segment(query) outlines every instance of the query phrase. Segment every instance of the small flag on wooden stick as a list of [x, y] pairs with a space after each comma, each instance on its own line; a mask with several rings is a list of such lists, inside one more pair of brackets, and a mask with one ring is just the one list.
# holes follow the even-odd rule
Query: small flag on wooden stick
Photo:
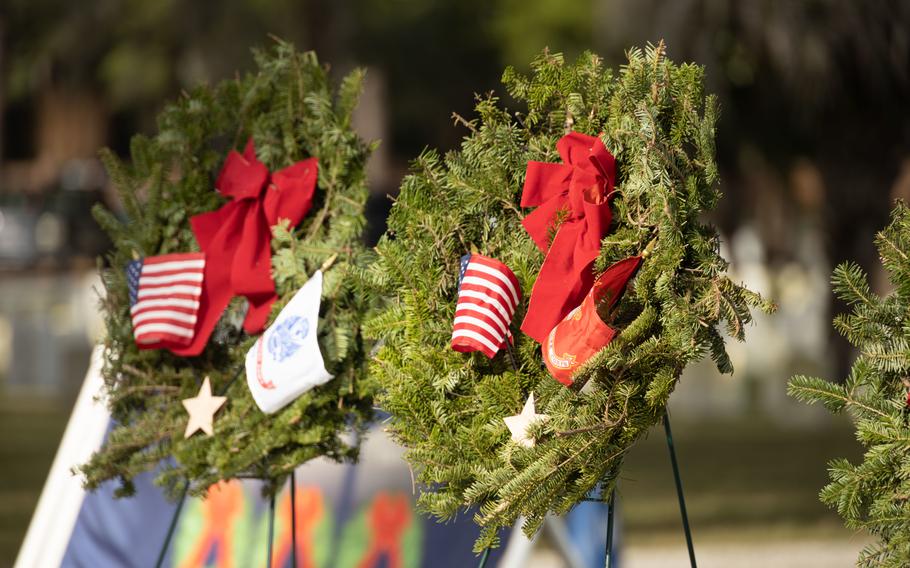
[[313, 275], [282, 309], [275, 320], [257, 340], [247, 353], [245, 364], [247, 382], [254, 400], [259, 408], [267, 414], [276, 412], [290, 403], [304, 393], [331, 380], [334, 376], [328, 372], [319, 346], [317, 330], [323, 285], [323, 273], [318, 269]]
[[490, 359], [505, 345], [510, 335], [509, 327], [521, 297], [521, 291], [519, 283], [513, 272], [504, 264], [494, 259], [478, 254], [468, 254], [462, 257], [458, 293], [451, 346], [455, 350], [461, 352], [481, 351]]
[[200, 302], [205, 262], [204, 253], [183, 253], [148, 257], [130, 262], [126, 269], [134, 337], [139, 347], [145, 349], [178, 347], [189, 344], [194, 336]]

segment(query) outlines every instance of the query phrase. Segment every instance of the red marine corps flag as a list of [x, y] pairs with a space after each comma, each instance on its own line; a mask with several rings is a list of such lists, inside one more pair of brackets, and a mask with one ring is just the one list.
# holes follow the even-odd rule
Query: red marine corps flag
[[549, 372], [556, 380], [565, 385], [571, 385], [573, 373], [599, 351], [613, 340], [617, 331], [601, 318], [598, 312], [598, 305], [608, 312], [614, 308], [630, 279], [639, 268], [642, 258], [637, 255], [617, 262], [609, 267], [595, 282], [581, 304], [574, 309], [548, 334], [546, 342], [542, 346], [543, 359]]
[[455, 350], [461, 352], [481, 351], [490, 359], [506, 344], [510, 335], [509, 327], [521, 297], [521, 291], [519, 283], [512, 271], [504, 264], [494, 259], [478, 254], [469, 253], [461, 258], [458, 293], [451, 346]]

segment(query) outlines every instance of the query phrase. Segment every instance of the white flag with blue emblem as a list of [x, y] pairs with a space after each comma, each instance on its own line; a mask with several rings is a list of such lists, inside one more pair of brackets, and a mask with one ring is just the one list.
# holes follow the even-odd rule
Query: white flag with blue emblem
[[282, 310], [274, 322], [258, 339], [246, 355], [246, 372], [248, 385], [256, 403], [263, 412], [271, 414], [279, 410], [307, 391], [332, 379], [332, 375], [327, 372], [317, 341], [317, 327], [322, 287], [322, 271], [317, 271]]

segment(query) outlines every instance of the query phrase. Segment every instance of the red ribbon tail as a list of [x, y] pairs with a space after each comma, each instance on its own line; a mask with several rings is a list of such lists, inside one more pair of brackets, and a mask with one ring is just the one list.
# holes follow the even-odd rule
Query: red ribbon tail
[[219, 319], [233, 296], [230, 284], [231, 280], [231, 263], [223, 261], [236, 248], [241, 236], [235, 228], [248, 209], [234, 200], [216, 211], [197, 215], [191, 218], [191, 226], [198, 242], [207, 255], [201, 296], [194, 336], [188, 345], [168, 348], [178, 356], [198, 356], [204, 349]]
[[526, 231], [535, 243], [540, 251], [545, 254], [549, 248], [552, 235], [552, 231], [556, 230], [555, 223], [559, 209], [564, 206], [564, 200], [558, 199], [553, 199], [548, 201], [524, 217], [522, 224]]
[[272, 307], [278, 296], [274, 293], [265, 297], [247, 297], [249, 302], [249, 307], [244, 320], [243, 327], [246, 332], [251, 335], [258, 333], [264, 329], [270, 315]]
[[568, 223], [561, 227], [545, 259], [531, 293], [528, 310], [520, 329], [538, 342], [543, 343], [549, 333], [563, 318], [572, 309], [579, 304], [591, 287], [594, 279], [591, 267], [599, 252], [599, 248], [583, 248], [579, 240], [581, 227], [576, 223]]
[[[229, 288], [229, 276], [225, 270], [223, 275], [214, 270], [210, 274], [209, 267], [218, 263], [210, 263], [206, 265], [205, 283], [203, 287], [194, 335], [190, 344], [179, 347], [168, 347], [174, 354], [184, 357], [199, 355], [204, 349], [217, 323], [233, 295]], [[220, 286], [214, 283], [219, 281], [225, 282]]]

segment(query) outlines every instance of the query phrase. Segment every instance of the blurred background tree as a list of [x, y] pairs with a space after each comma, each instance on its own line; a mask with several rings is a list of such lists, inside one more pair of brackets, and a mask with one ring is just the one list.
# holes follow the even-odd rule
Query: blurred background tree
[[[786, 216], [761, 213], [784, 206], [821, 207], [826, 225], [854, 227], [827, 246], [833, 261], [856, 255], [871, 260], [871, 231], [886, 220], [887, 199], [869, 199], [868, 189], [885, 197], [902, 169], [910, 138], [905, 110], [910, 78], [910, 5], [899, 0], [868, 3], [846, 0], [762, 0], [742, 3], [731, 0], [583, 0], [579, 2], [532, 1], [314, 0], [202, 0], [197, 2], [101, 0], [85, 5], [57, 0], [8, 0], [0, 12], [5, 162], [46, 152], [39, 126], [49, 120], [79, 129], [87, 154], [103, 143], [123, 153], [133, 131], [148, 131], [160, 101], [197, 82], [218, 80], [250, 65], [249, 46], [262, 43], [269, 32], [316, 51], [343, 71], [357, 63], [370, 65], [379, 84], [387, 150], [396, 169], [425, 145], [453, 147], [462, 133], [449, 127], [451, 112], [468, 113], [473, 93], [495, 89], [503, 66], [528, 61], [544, 45], [571, 56], [591, 47], [613, 64], [621, 60], [624, 47], [665, 38], [675, 58], [706, 64], [711, 89], [720, 95], [723, 109], [719, 145], [721, 166], [727, 183], [747, 182], [759, 170], [787, 187], [793, 166], [808, 159], [821, 177], [823, 195], [777, 188], [786, 195], [739, 191], [731, 194], [720, 222], [728, 229], [755, 215], [786, 226]], [[787, 255], [787, 229], [763, 227], [772, 257]], [[49, 127], [59, 139], [62, 129]], [[98, 124], [88, 128], [90, 114]]]
[[[3, 471], [0, 488], [15, 496], [9, 510], [0, 506], [0, 550], [15, 550], [51, 455], [65, 415], [85, 368], [91, 343], [100, 331], [93, 308], [93, 259], [108, 246], [87, 212], [96, 200], [116, 206], [96, 157], [102, 145], [126, 156], [130, 135], [154, 130], [153, 118], [164, 100], [201, 81], [212, 82], [252, 67], [249, 49], [279, 35], [333, 63], [336, 79], [356, 64], [368, 66], [368, 78], [357, 121], [363, 137], [384, 140], [371, 163], [370, 243], [382, 232], [389, 201], [409, 162], [423, 147], [454, 148], [466, 131], [452, 124], [452, 112], [470, 117], [474, 94], [499, 89], [499, 77], [505, 65], [525, 66], [544, 45], [571, 57], [591, 48], [614, 66], [622, 61], [624, 48], [665, 38], [672, 58], [706, 65], [708, 89], [719, 95], [722, 110], [717, 133], [718, 160], [725, 196], [714, 218], [737, 277], [781, 304], [776, 317], [756, 322], [750, 342], [732, 354], [738, 375], [726, 381], [701, 368], [686, 376], [671, 405], [701, 445], [690, 447], [693, 526], [726, 526], [731, 519], [762, 527], [838, 521], [814, 499], [825, 480], [824, 462], [834, 456], [858, 454], [848, 428], [787, 399], [784, 385], [791, 374], [845, 376], [853, 353], [830, 326], [831, 314], [846, 310], [833, 299], [828, 282], [833, 265], [851, 258], [870, 272], [878, 292], [889, 286], [876, 263], [873, 233], [886, 224], [893, 198], [910, 196], [910, 3], [897, 0], [578, 0], [302, 0], [96, 0], [85, 4], [60, 0], [6, 0], [0, 4], [0, 408], [0, 421], [41, 428], [46, 444], [0, 439], [0, 462], [17, 464]], [[626, 486], [629, 498], [659, 499], [666, 479], [651, 485], [651, 470], [642, 466], [639, 483]], [[674, 515], [648, 515], [646, 508], [628, 512], [629, 531], [677, 523]], [[711, 468], [729, 471], [729, 483], [718, 483]], [[725, 421], [724, 429], [710, 427], [711, 421]]]

